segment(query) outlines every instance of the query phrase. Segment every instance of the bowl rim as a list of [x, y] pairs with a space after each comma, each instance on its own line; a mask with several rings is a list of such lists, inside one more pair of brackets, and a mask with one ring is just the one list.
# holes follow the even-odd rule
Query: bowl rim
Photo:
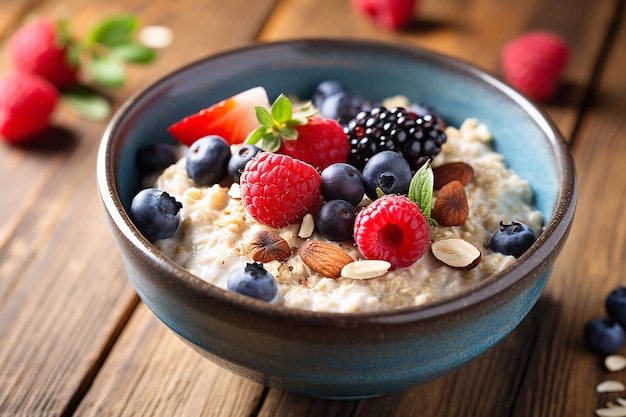
[[[458, 58], [414, 45], [391, 43], [384, 41], [349, 39], [325, 39], [306, 38], [275, 41], [258, 42], [210, 55], [182, 66], [139, 90], [123, 102], [110, 120], [102, 136], [97, 158], [97, 183], [101, 199], [105, 210], [118, 230], [128, 242], [166, 273], [176, 277], [178, 282], [199, 297], [205, 297], [233, 308], [285, 322], [313, 325], [330, 325], [344, 327], [357, 327], [373, 325], [397, 325], [410, 322], [423, 321], [447, 315], [480, 304], [522, 281], [527, 275], [543, 273], [555, 259], [570, 229], [575, 210], [577, 194], [577, 182], [574, 161], [564, 137], [546, 112], [527, 97], [509, 85], [498, 76], [474, 64]], [[137, 103], [174, 77], [206, 62], [261, 49], [286, 48], [324, 48], [335, 47], [377, 50], [381, 53], [395, 53], [411, 58], [427, 59], [471, 76], [499, 91], [528, 113], [549, 141], [562, 177], [559, 183], [559, 194], [553, 215], [532, 247], [508, 267], [487, 277], [478, 285], [454, 295], [421, 305], [381, 311], [348, 313], [311, 311], [287, 307], [236, 294], [209, 283], [192, 274], [157, 250], [135, 227], [127, 214], [117, 193], [112, 154], [115, 143], [115, 134], [122, 123], [125, 115]]]

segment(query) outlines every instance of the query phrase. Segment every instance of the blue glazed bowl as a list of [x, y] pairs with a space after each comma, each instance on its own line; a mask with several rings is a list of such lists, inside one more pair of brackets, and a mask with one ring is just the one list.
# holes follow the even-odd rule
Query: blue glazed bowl
[[[257, 45], [209, 57], [170, 74], [127, 101], [111, 120], [102, 140], [97, 163], [98, 183], [106, 217], [129, 276], [138, 294], [155, 315], [198, 352], [229, 370], [265, 385], [309, 396], [348, 399], [379, 395], [414, 386], [456, 369], [496, 344], [520, 323], [541, 295], [553, 264], [566, 239], [575, 210], [576, 180], [572, 157], [560, 133], [542, 111], [510, 87], [476, 67], [433, 52], [412, 47], [359, 41], [336, 40], [300, 40]], [[128, 217], [128, 207], [141, 182], [134, 165], [137, 149], [154, 142], [173, 141], [165, 129], [172, 123], [204, 107], [243, 90], [260, 85], [266, 87], [271, 99], [283, 92], [309, 97], [317, 83], [324, 79], [339, 79], [350, 89], [373, 100], [400, 94], [432, 104], [448, 124], [458, 125], [467, 117], [475, 117], [489, 126], [494, 136], [496, 149], [505, 156], [506, 162], [531, 184], [536, 197], [536, 205], [546, 219], [545, 230], [532, 247], [509, 268], [488, 278], [473, 290], [431, 304], [389, 312], [344, 314], [301, 311], [280, 307], [223, 290], [193, 276], [161, 254], [139, 232]]]

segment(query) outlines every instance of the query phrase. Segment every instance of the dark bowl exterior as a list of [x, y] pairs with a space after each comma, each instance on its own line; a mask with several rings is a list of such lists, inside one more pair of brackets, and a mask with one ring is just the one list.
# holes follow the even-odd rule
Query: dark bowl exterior
[[[309, 396], [347, 399], [379, 395], [420, 384], [457, 368], [491, 347], [508, 334], [528, 313], [543, 291], [553, 263], [565, 242], [573, 217], [576, 198], [576, 181], [573, 163], [566, 145], [555, 127], [539, 109], [495, 78], [467, 64], [421, 49], [358, 41], [301, 40], [260, 45], [213, 57], [178, 71], [129, 100], [118, 112], [105, 132], [98, 159], [98, 182], [108, 223], [121, 254], [130, 279], [140, 297], [156, 315], [194, 349], [227, 369], [266, 385]], [[417, 61], [437, 71], [443, 68], [463, 75], [467, 81], [513, 102], [517, 111], [523, 111], [542, 135], [541, 139], [555, 184], [553, 188], [536, 190], [550, 220], [536, 244], [509, 269], [489, 278], [476, 290], [425, 306], [388, 312], [353, 314], [317, 313], [284, 308], [234, 294], [203, 282], [176, 265], [157, 251], [133, 226], [126, 212], [133, 190], [137, 190], [138, 180], [129, 160], [136, 149], [150, 141], [171, 140], [163, 135], [164, 127], [198, 107], [197, 79], [218, 60], [217, 70], [226, 64], [257, 66], [266, 70], [274, 65], [271, 59], [281, 63], [272, 77], [251, 82], [267, 81], [270, 91], [276, 91], [281, 80], [287, 92], [296, 91], [313, 76], [342, 76], [333, 68], [341, 64], [351, 72], [364, 57], [380, 55], [403, 64]], [[207, 103], [229, 95], [230, 82], [244, 90], [236, 71], [229, 76], [207, 76], [201, 89], [218, 95]], [[287, 79], [280, 73], [302, 56], [307, 57], [307, 72]], [[190, 96], [168, 113], [162, 102], [186, 95]], [[458, 122], [462, 116], [453, 112], [444, 116]], [[342, 60], [324, 58], [329, 55], [343, 56]], [[260, 56], [266, 62], [257, 64]], [[445, 99], [440, 104], [454, 103]], [[155, 119], [149, 126], [147, 119]]]

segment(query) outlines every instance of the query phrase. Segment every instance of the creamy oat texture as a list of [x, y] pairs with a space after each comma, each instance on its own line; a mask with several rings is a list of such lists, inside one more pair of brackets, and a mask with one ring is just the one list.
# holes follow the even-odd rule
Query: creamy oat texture
[[[460, 128], [446, 127], [448, 139], [440, 153], [433, 162], [433, 166], [455, 161], [464, 161], [473, 167], [476, 177], [465, 187], [470, 209], [470, 216], [460, 227], [431, 227], [431, 240], [456, 237], [470, 241], [482, 251], [482, 259], [478, 267], [468, 271], [459, 271], [441, 264], [428, 251], [411, 267], [390, 272], [381, 277], [365, 280], [355, 280], [342, 277], [335, 280], [318, 275], [305, 266], [297, 254], [297, 248], [305, 241], [297, 235], [301, 225], [296, 224], [277, 230], [293, 249], [293, 254], [285, 262], [271, 261], [264, 266], [277, 278], [279, 291], [273, 302], [287, 307], [317, 311], [352, 312], [386, 310], [419, 305], [451, 295], [474, 285], [487, 276], [509, 265], [516, 258], [492, 252], [489, 248], [490, 237], [499, 227], [500, 222], [520, 221], [530, 226], [537, 235], [541, 233], [543, 218], [541, 213], [532, 208], [533, 196], [528, 184], [505, 165], [502, 155], [494, 152], [491, 146], [492, 137], [487, 127], [473, 119], [467, 119]], [[183, 204], [181, 229], [174, 238], [157, 242], [157, 247], [170, 258], [207, 282], [225, 288], [228, 275], [233, 268], [241, 268], [252, 261], [246, 250], [246, 245], [257, 231], [268, 228], [248, 216], [239, 198], [239, 189], [237, 184], [229, 188], [218, 185], [199, 188], [187, 177], [184, 158], [165, 170], [153, 185], [170, 193]], [[356, 260], [363, 258], [352, 243], [341, 243], [342, 247]], [[322, 238], [315, 233], [312, 238]]]

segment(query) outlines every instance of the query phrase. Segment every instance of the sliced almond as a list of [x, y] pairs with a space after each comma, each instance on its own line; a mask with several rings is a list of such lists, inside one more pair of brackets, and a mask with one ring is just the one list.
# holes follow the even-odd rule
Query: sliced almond
[[599, 417], [626, 417], [626, 407], [621, 406], [619, 407], [613, 406], [615, 407], [610, 407], [598, 409], [595, 410], [595, 414]]
[[598, 393], [609, 392], [620, 392], [626, 390], [626, 387], [622, 382], [614, 380], [607, 380], [597, 385], [596, 390]]
[[456, 269], [468, 270], [477, 266], [480, 262], [482, 256], [480, 251], [477, 247], [463, 239], [457, 238], [451, 238], [434, 241], [431, 245], [431, 251], [436, 258], [445, 264]]
[[281, 262], [287, 259], [291, 254], [291, 249], [287, 241], [280, 236], [275, 232], [271, 230], [261, 230], [255, 234], [248, 244], [248, 250], [254, 261], [264, 263], [276, 260]]
[[359, 260], [350, 263], [344, 266], [341, 271], [341, 276], [352, 279], [362, 280], [375, 278], [383, 275], [388, 271], [392, 264], [383, 260]]
[[338, 246], [325, 242], [317, 240], [309, 240], [300, 247], [299, 254], [303, 262], [314, 271], [326, 277], [335, 279], [339, 277], [344, 266], [354, 261], [350, 255]]
[[458, 226], [465, 222], [469, 213], [469, 207], [467, 198], [463, 184], [459, 180], [454, 180], [442, 187], [438, 194], [432, 210], [432, 215], [439, 225], [446, 226]]
[[613, 354], [615, 355], [610, 355], [605, 358], [604, 363], [607, 370], [612, 371], [618, 371], [626, 368], [626, 357], [621, 355]]
[[299, 237], [304, 239], [309, 238], [312, 234], [314, 230], [315, 226], [315, 221], [313, 217], [309, 212], [303, 218], [301, 224], [298, 234]]
[[434, 190], [439, 190], [445, 185], [455, 180], [459, 181], [464, 186], [470, 183], [474, 176], [474, 171], [471, 165], [461, 161], [456, 162], [452, 162], [433, 167], [434, 185]]

